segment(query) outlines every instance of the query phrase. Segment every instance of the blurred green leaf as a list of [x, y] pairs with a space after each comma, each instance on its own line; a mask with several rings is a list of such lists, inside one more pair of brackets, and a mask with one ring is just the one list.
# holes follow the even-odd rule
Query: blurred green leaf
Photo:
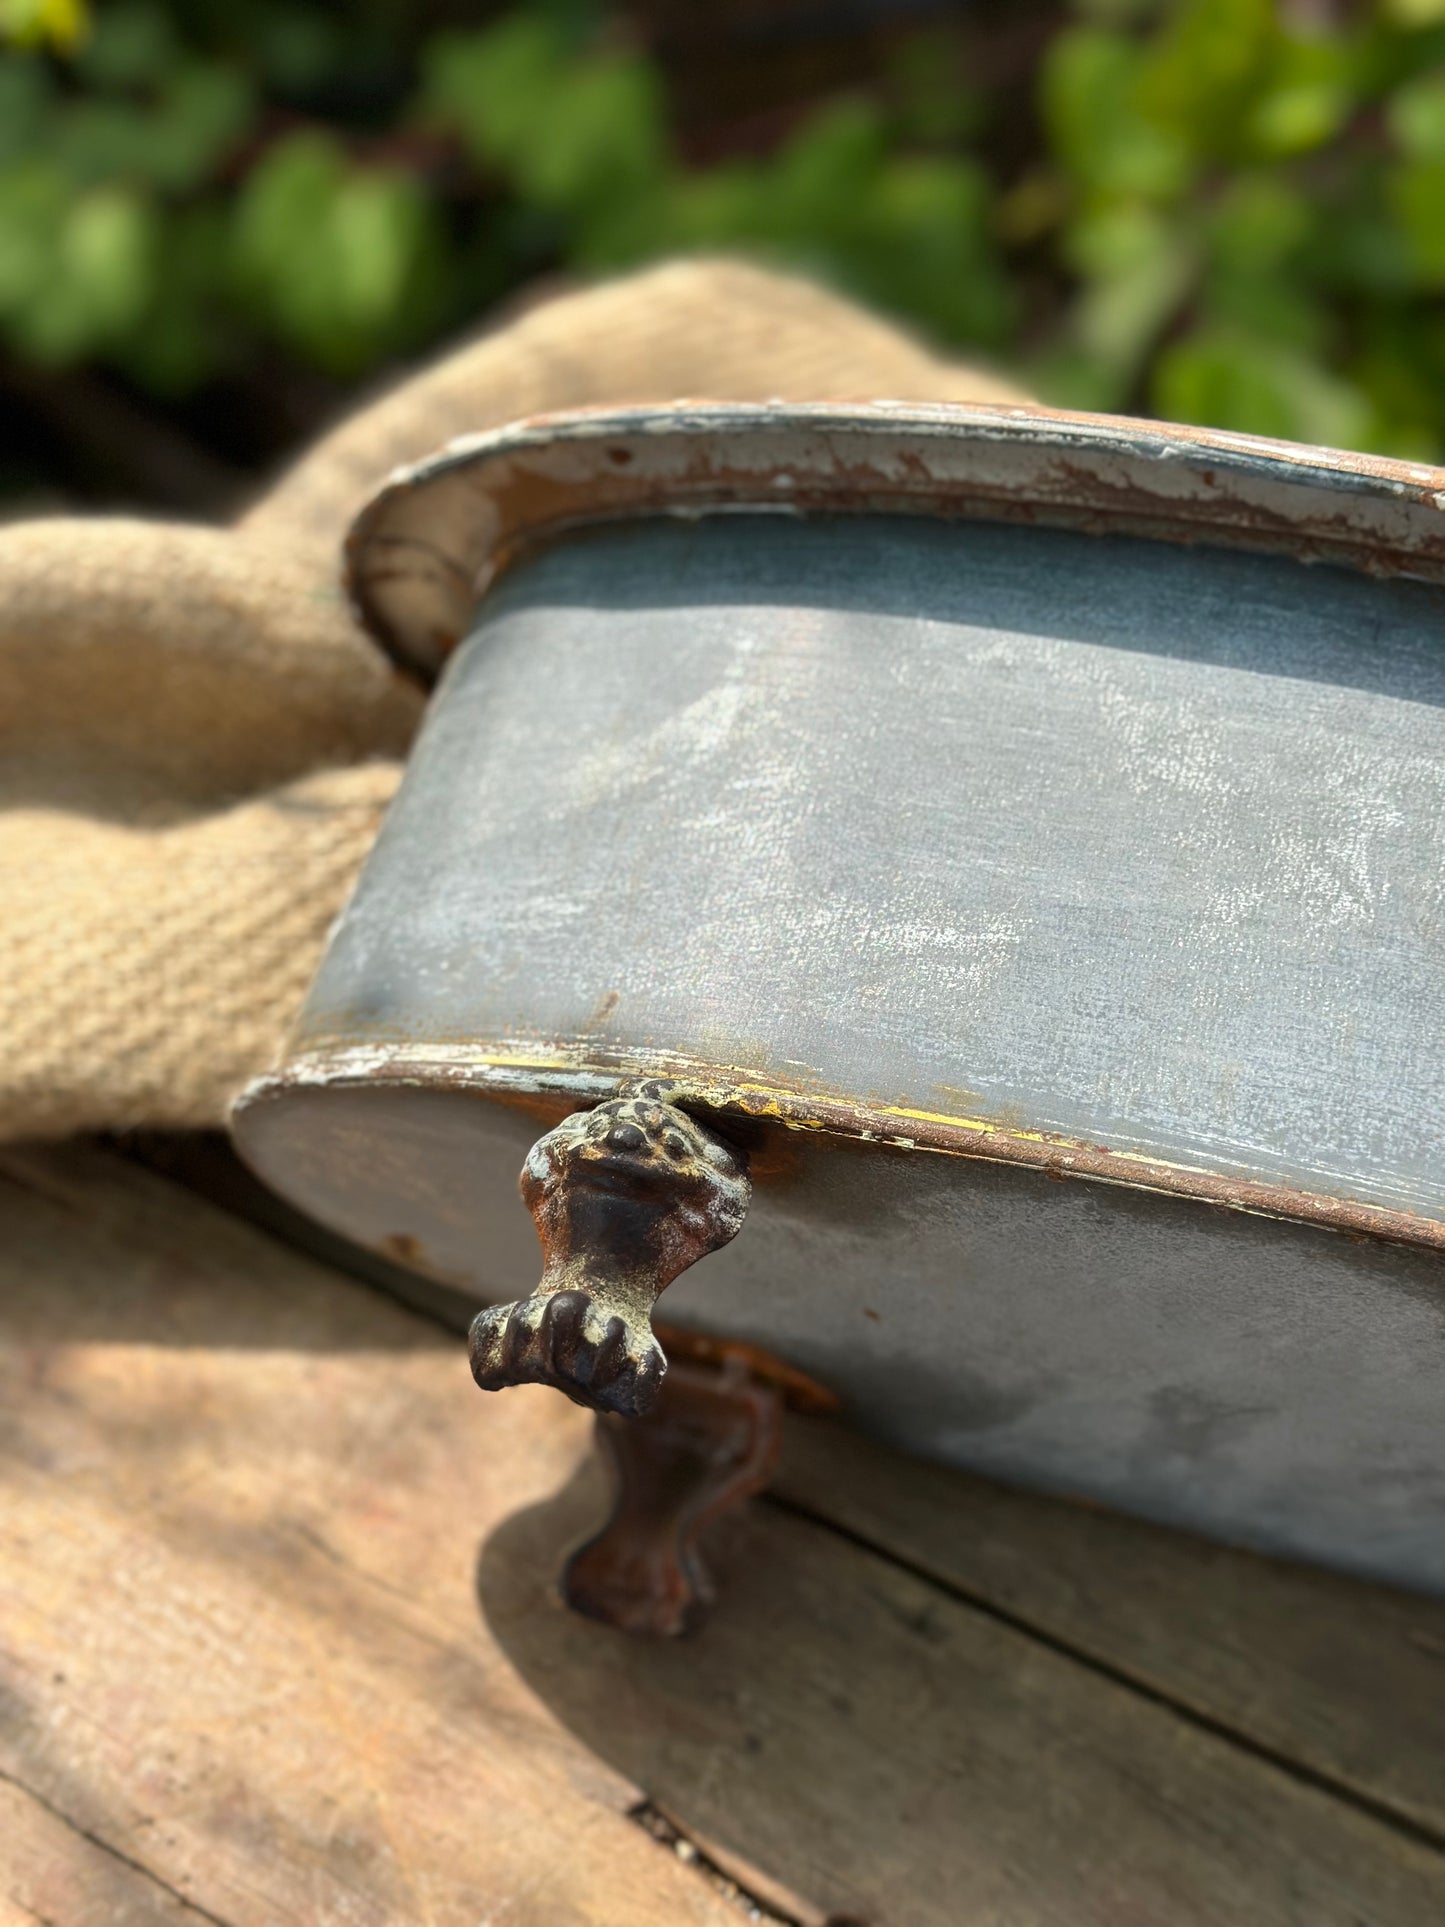
[[48, 45], [64, 52], [70, 51], [83, 41], [91, 23], [85, 0], [0, 0], [0, 39], [8, 39], [22, 46]]
[[1196, 153], [1217, 157], [1234, 154], [1240, 145], [1240, 136], [1272, 74], [1283, 37], [1275, 0], [1183, 0], [1167, 14], [1159, 37], [1149, 46], [1140, 74], [1140, 99], [1145, 111], [1160, 127], [1170, 129]]
[[585, 256], [589, 248], [585, 216], [600, 209], [604, 217], [622, 196], [647, 194], [660, 186], [667, 157], [658, 76], [645, 61], [627, 56], [578, 54], [571, 34], [549, 13], [523, 13], [479, 33], [444, 35], [431, 45], [424, 66], [423, 113], [431, 122], [456, 129], [479, 161], [506, 174], [523, 196], [542, 207], [585, 217], [577, 238]]
[[1383, 10], [1387, 17], [1408, 28], [1428, 26], [1445, 20], [1445, 0], [1383, 0]]
[[1139, 98], [1143, 58], [1139, 45], [1127, 36], [1085, 27], [1067, 32], [1055, 39], [1046, 56], [1041, 81], [1041, 106], [1055, 154], [1077, 180], [1100, 190], [1164, 200], [1180, 192], [1190, 174], [1190, 155], [1174, 131], [1143, 114]]
[[866, 101], [844, 100], [818, 112], [768, 164], [737, 163], [691, 176], [674, 188], [670, 202], [670, 236], [677, 246], [747, 247], [805, 266], [882, 308], [918, 318], [944, 337], [987, 344], [999, 342], [1013, 315], [1012, 295], [990, 239], [988, 182], [977, 165], [963, 158], [892, 155], [882, 112]]
[[329, 235], [337, 278], [336, 290], [340, 304], [353, 328], [370, 339], [385, 339], [405, 309], [411, 275], [421, 266], [428, 238], [428, 206], [411, 178], [398, 172], [377, 170], [353, 172], [342, 185], [332, 212]]
[[1355, 106], [1354, 50], [1343, 38], [1319, 37], [1300, 39], [1280, 35], [1273, 40], [1270, 69], [1248, 113], [1243, 147], [1257, 155], [1272, 158], [1308, 152], [1329, 140], [1344, 124]]
[[1336, 303], [1342, 298], [1363, 306], [1367, 314], [1378, 304], [1392, 305], [1421, 292], [1410, 243], [1388, 211], [1384, 183], [1372, 170], [1371, 177], [1351, 183], [1351, 191], [1315, 208], [1314, 228], [1301, 251], [1301, 285], [1322, 302]]
[[1315, 229], [1315, 210], [1306, 193], [1279, 174], [1255, 170], [1239, 175], [1222, 190], [1214, 206], [1210, 227], [1216, 258], [1246, 272], [1280, 267], [1296, 255]]
[[0, 167], [13, 159], [36, 154], [49, 129], [52, 107], [53, 89], [47, 68], [36, 58], [0, 55]]
[[51, 267], [56, 236], [68, 213], [70, 188], [62, 171], [50, 160], [34, 158], [0, 168], [0, 317], [12, 325], [42, 288]]
[[1053, 342], [1026, 362], [1022, 370], [1024, 382], [1053, 406], [1095, 412], [1118, 412], [1126, 405], [1130, 378], [1105, 365], [1068, 338]]
[[150, 123], [147, 174], [158, 186], [185, 191], [203, 183], [252, 126], [256, 109], [254, 90], [249, 78], [236, 67], [215, 62], [191, 60], [176, 63], [162, 90]]
[[1079, 347], [1113, 377], [1115, 392], [1130, 377], [1184, 295], [1198, 267], [1198, 249], [1191, 235], [1152, 208], [1124, 203], [1077, 222], [1070, 236], [1071, 256], [1085, 282], [1074, 317], [1073, 336]]
[[1198, 308], [1209, 322], [1234, 327], [1249, 335], [1314, 353], [1325, 348], [1330, 318], [1300, 266], [1305, 247], [1316, 234], [1316, 216], [1310, 200], [1275, 174], [1256, 171], [1237, 177], [1219, 197], [1206, 224], [1209, 263], [1201, 282]]
[[137, 90], [152, 85], [166, 74], [181, 50], [176, 26], [157, 0], [101, 0], [86, 44], [76, 59], [76, 72], [89, 84], [106, 92]]
[[1390, 181], [1390, 196], [1395, 218], [1408, 245], [1415, 268], [1427, 287], [1445, 288], [1445, 160], [1422, 160], [1405, 164], [1394, 171]]
[[992, 346], [1001, 346], [1017, 313], [1013, 293], [996, 258], [988, 233], [989, 192], [982, 170], [963, 161], [896, 160], [880, 173], [844, 234], [846, 254], [840, 253], [834, 270], [839, 280], [886, 311], [916, 316], [943, 338]]
[[305, 131], [276, 143], [248, 178], [236, 207], [233, 246], [235, 273], [259, 317], [326, 367], [340, 373], [352, 373], [413, 338], [429, 320], [438, 297], [440, 242], [433, 209], [415, 179], [395, 169], [354, 167], [340, 144], [324, 134]]
[[779, 151], [769, 166], [768, 202], [779, 222], [791, 232], [808, 223], [825, 230], [848, 225], [855, 217], [859, 198], [867, 192], [888, 159], [888, 143], [881, 109], [865, 99], [844, 99], [815, 113]]
[[1370, 403], [1356, 387], [1307, 356], [1239, 332], [1204, 330], [1169, 345], [1159, 359], [1151, 389], [1155, 411], [1164, 418], [1322, 445], [1357, 447], [1372, 423]]
[[762, 237], [772, 221], [767, 176], [761, 167], [747, 160], [721, 164], [707, 170], [679, 174], [669, 184], [661, 245], [690, 251], [734, 247], [742, 236]]
[[545, 142], [533, 140], [526, 152], [513, 159], [513, 173], [519, 187], [541, 204], [562, 208], [590, 208], [628, 194], [644, 192], [660, 177], [665, 155], [660, 98], [655, 74], [639, 60], [608, 59], [570, 75], [557, 94], [554, 123]]
[[65, 103], [53, 116], [52, 150], [76, 182], [102, 184], [124, 178], [180, 193], [203, 184], [252, 123], [256, 105], [250, 79], [233, 65], [179, 57], [167, 62], [159, 83], [148, 98], [131, 98], [124, 92], [91, 94]]
[[1387, 124], [1395, 142], [1410, 158], [1429, 161], [1445, 160], [1445, 68], [1421, 76], [1395, 92], [1387, 108]]
[[1203, 280], [1197, 305], [1199, 316], [1207, 322], [1237, 328], [1254, 337], [1313, 355], [1325, 355], [1332, 345], [1332, 318], [1313, 290], [1293, 276], [1283, 273], [1242, 271], [1215, 262]]
[[481, 33], [441, 33], [423, 50], [421, 111], [427, 119], [458, 132], [478, 160], [488, 165], [505, 165], [530, 148], [544, 144], [553, 105], [553, 90], [565, 71], [570, 50], [569, 39], [552, 20], [541, 14], [518, 14]]
[[236, 332], [235, 318], [228, 316], [217, 294], [225, 287], [229, 234], [222, 210], [209, 204], [180, 211], [160, 230], [152, 299], [114, 352], [118, 364], [139, 384], [166, 398], [183, 395], [206, 380], [226, 354], [228, 338]]
[[153, 294], [158, 227], [152, 208], [137, 195], [122, 187], [100, 187], [68, 200], [64, 183], [35, 169], [25, 181], [0, 184], [0, 304], [11, 340], [26, 354], [42, 364], [68, 363], [112, 347], [126, 336]]
[[148, 171], [150, 143], [148, 117], [144, 111], [125, 101], [93, 96], [66, 103], [56, 115], [50, 151], [74, 183], [99, 185], [120, 177], [142, 178]]
[[1369, 398], [1376, 415], [1366, 446], [1385, 452], [1427, 461], [1437, 457], [1445, 424], [1445, 332], [1437, 323], [1433, 328], [1403, 310], [1374, 316], [1365, 340], [1350, 369], [1351, 377]]

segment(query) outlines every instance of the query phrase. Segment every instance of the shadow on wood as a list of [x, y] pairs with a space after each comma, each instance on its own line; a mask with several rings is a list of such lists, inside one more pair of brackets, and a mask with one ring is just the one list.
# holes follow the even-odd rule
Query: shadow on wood
[[[291, 1349], [321, 1352], [442, 1350], [463, 1358], [462, 1342], [436, 1321], [399, 1314], [392, 1298], [292, 1247], [289, 1225], [255, 1227], [123, 1162], [107, 1149], [79, 1142], [68, 1146], [7, 1145], [0, 1149], [0, 1185], [4, 1191], [4, 1261], [30, 1288], [12, 1294], [5, 1306], [5, 1339], [40, 1346], [110, 1343], [190, 1349]], [[210, 1174], [210, 1163], [176, 1153], [177, 1166]], [[52, 1277], [61, 1248], [70, 1267], [64, 1290]], [[74, 1288], [77, 1274], [100, 1281], [91, 1289]]]
[[[461, 1353], [403, 1310], [143, 1171], [73, 1148], [0, 1157], [0, 1782], [0, 1918], [194, 1920], [257, 1927], [278, 1919], [459, 1927], [730, 1927], [734, 1903], [628, 1817], [649, 1801], [752, 1890], [811, 1927], [830, 1916], [878, 1927], [1284, 1927], [1436, 1927], [1445, 1916], [1445, 1856], [1379, 1815], [1382, 1806], [1431, 1826], [1437, 1740], [1427, 1702], [1439, 1668], [1438, 1613], [1392, 1596], [1242, 1564], [1157, 1533], [928, 1471], [824, 1426], [793, 1431], [779, 1502], [760, 1502], [715, 1534], [716, 1616], [695, 1640], [637, 1643], [564, 1613], [553, 1590], [564, 1556], [606, 1509], [584, 1413], [540, 1388], [478, 1397]], [[1248, 1736], [1254, 1751], [1163, 1702], [1166, 1692]], [[1281, 1681], [1307, 1721], [1265, 1701]]]
[[585, 1465], [556, 1497], [501, 1522], [482, 1546], [476, 1582], [491, 1634], [530, 1685], [573, 1732], [745, 1884], [809, 1898], [831, 1916], [908, 1927], [954, 1919], [997, 1919], [1043, 1927], [1117, 1927], [1120, 1921], [1179, 1924], [1425, 1922], [1445, 1908], [1445, 1860], [1296, 1778], [828, 1529], [763, 1501], [718, 1528], [711, 1547], [721, 1595], [707, 1626], [691, 1640], [633, 1641], [563, 1611], [555, 1580], [569, 1549], [595, 1525], [606, 1504], [599, 1468]]

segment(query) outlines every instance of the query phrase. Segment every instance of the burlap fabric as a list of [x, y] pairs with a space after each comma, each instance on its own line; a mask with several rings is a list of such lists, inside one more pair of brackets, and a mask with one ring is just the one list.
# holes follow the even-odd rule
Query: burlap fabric
[[418, 374], [329, 433], [232, 529], [113, 519], [47, 519], [0, 528], [0, 1138], [137, 1126], [216, 1126], [240, 1084], [273, 1060], [391, 795], [422, 705], [349, 618], [336, 580], [340, 539], [353, 510], [387, 471], [454, 436], [548, 409], [604, 402], [673, 399], [1025, 399], [1007, 383], [935, 357], [889, 326], [812, 285], [730, 262], [680, 262], [546, 303]]

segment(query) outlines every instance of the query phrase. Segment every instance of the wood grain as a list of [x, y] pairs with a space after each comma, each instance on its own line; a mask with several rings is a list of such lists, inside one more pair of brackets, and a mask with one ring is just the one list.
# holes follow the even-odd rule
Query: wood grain
[[1090, 1506], [1017, 1491], [899, 1456], [834, 1424], [797, 1420], [787, 1430], [784, 1462], [774, 1489], [780, 1499], [856, 1535], [868, 1545], [1085, 1657], [1445, 1841], [1445, 1603], [1238, 1551]]
[[[376, 1294], [340, 1281], [155, 1181], [60, 1158], [32, 1161], [3, 1188], [3, 1518], [0, 1522], [0, 1769], [80, 1831], [218, 1920], [241, 1927], [284, 1921], [527, 1927], [725, 1926], [737, 1914], [626, 1819], [636, 1789], [573, 1741], [513, 1672], [479, 1623], [471, 1577], [478, 1532], [565, 1477], [586, 1445], [587, 1422], [558, 1398], [491, 1404], [472, 1393], [461, 1351]], [[85, 1918], [80, 1873], [48, 1903], [57, 1927]]]
[[7, 1893], [0, 1893], [0, 1927], [46, 1927], [46, 1923], [65, 1923], [65, 1927], [197, 1927], [209, 1917], [137, 1865], [95, 1841], [21, 1787], [0, 1780], [0, 1849]]
[[565, 1709], [571, 1725], [724, 1859], [765, 1866], [839, 1916], [898, 1927], [987, 1922], [1059, 1927], [1296, 1922], [1314, 1927], [1438, 1921], [1445, 1906], [1445, 1859], [1392, 1836], [1375, 1821], [977, 1611], [824, 1528], [760, 1507], [730, 1536], [726, 1604], [696, 1648], [620, 1644], [595, 1627], [541, 1611], [548, 1576], [591, 1506], [586, 1481], [571, 1494], [509, 1519], [484, 1549], [480, 1586], [490, 1625], [522, 1672]]
[[[147, 1174], [94, 1155], [0, 1153], [0, 1766], [18, 1822], [0, 1835], [0, 1889], [16, 1920], [263, 1923], [727, 1927], [746, 1915], [626, 1816], [644, 1795], [751, 1887], [813, 1927], [832, 1916], [883, 1927], [1274, 1927], [1433, 1927], [1445, 1913], [1445, 1855], [964, 1600], [946, 1586], [783, 1506], [755, 1506], [715, 1548], [724, 1596], [710, 1627], [693, 1642], [634, 1644], [561, 1612], [551, 1590], [559, 1554], [594, 1521], [602, 1496], [583, 1414], [543, 1391], [477, 1396], [458, 1346], [436, 1328]], [[902, 1494], [919, 1469], [892, 1468]]]

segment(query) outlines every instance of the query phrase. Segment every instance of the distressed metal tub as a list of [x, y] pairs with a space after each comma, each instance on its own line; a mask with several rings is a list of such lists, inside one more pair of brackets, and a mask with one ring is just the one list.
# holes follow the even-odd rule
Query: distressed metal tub
[[1445, 1591], [1445, 472], [1229, 436], [1027, 410], [682, 406], [550, 419], [462, 442], [391, 482], [357, 521], [348, 560], [359, 611], [404, 666], [441, 684], [398, 800], [328, 951], [283, 1066], [243, 1094], [234, 1132], [257, 1172], [316, 1219], [481, 1299], [515, 1300], [537, 1274], [535, 1234], [516, 1198], [517, 1170], [539, 1130], [634, 1087], [716, 1131], [750, 1167], [754, 1198], [743, 1232], [668, 1290], [670, 1323], [756, 1342], [834, 1390], [857, 1420], [912, 1450], [1008, 1479], [1076, 1492], [1235, 1541]]

